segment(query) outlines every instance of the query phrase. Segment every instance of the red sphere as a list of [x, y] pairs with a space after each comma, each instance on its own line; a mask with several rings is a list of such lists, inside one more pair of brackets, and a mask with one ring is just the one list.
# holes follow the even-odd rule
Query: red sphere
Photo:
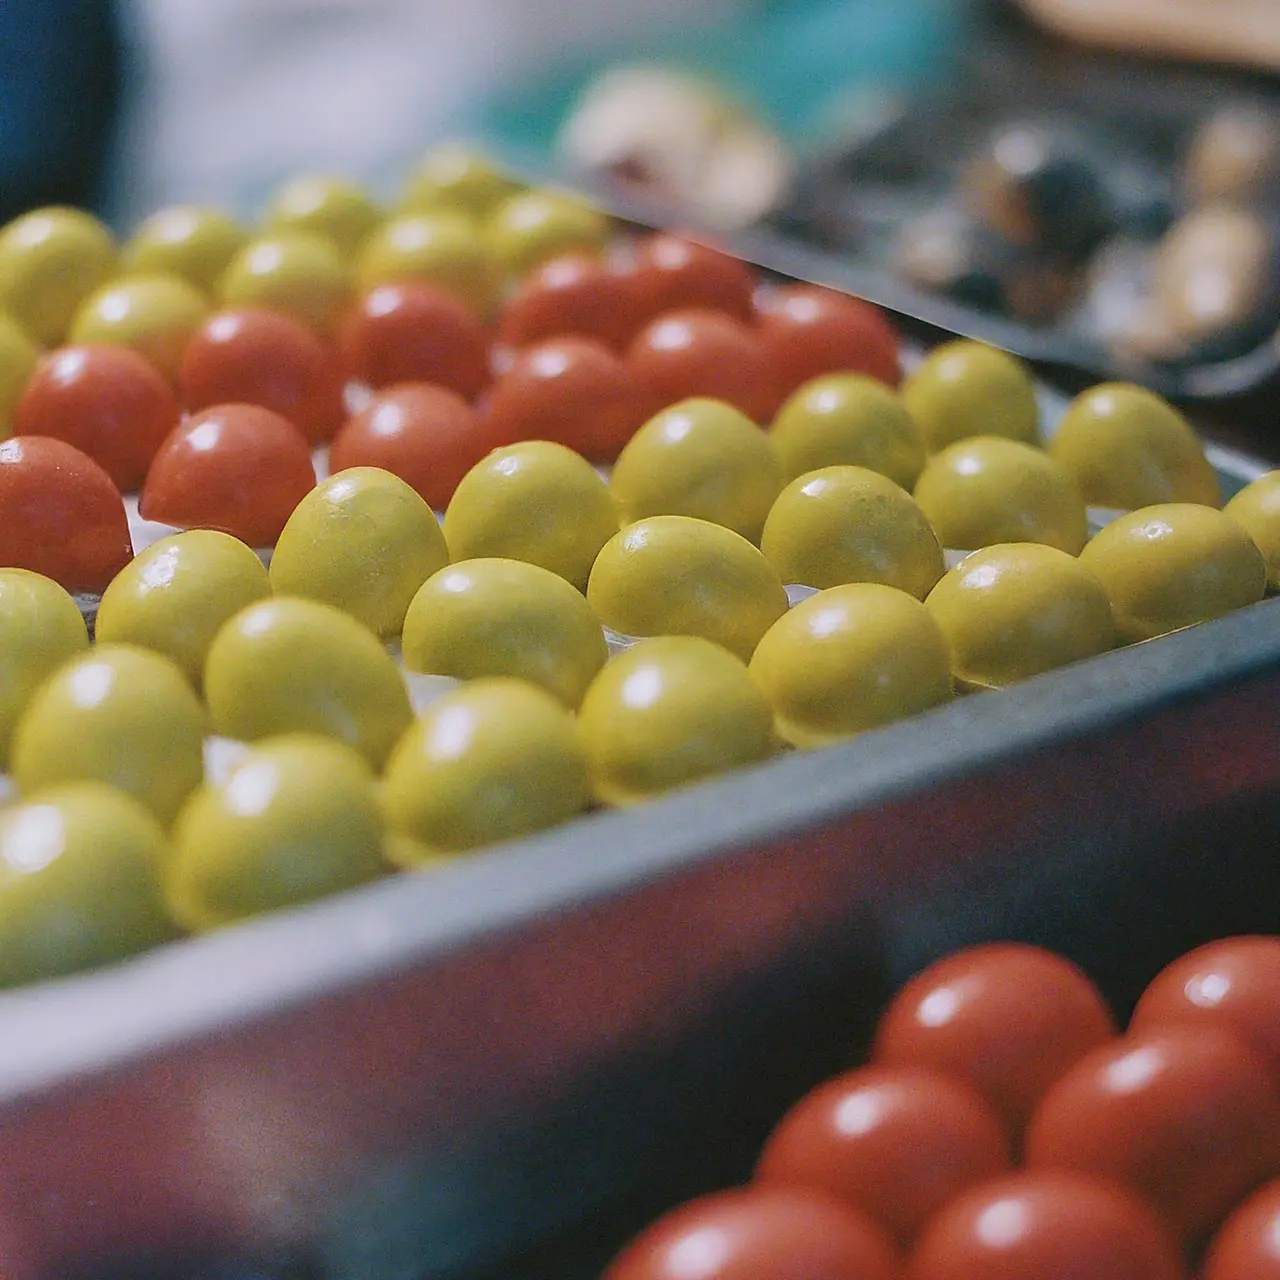
[[719, 312], [699, 310], [674, 312], [658, 317], [637, 335], [627, 352], [628, 367], [650, 390], [663, 407], [691, 397], [712, 397], [732, 403], [759, 425], [769, 424], [783, 396], [770, 357], [755, 334], [739, 321]]
[[230, 404], [208, 408], [190, 417], [170, 435], [154, 461], [140, 499], [140, 514], [145, 518], [181, 528], [209, 529], [227, 533], [256, 548], [273, 545], [296, 506], [316, 484], [308, 442], [288, 420], [258, 405]]
[[902, 1244], [909, 1244], [926, 1222], [944, 1204], [969, 1187], [1006, 1171], [1010, 1164], [1005, 1135], [997, 1116], [977, 1093], [961, 1081], [927, 1069], [908, 1067], [870, 1067], [846, 1073], [817, 1087], [792, 1108], [773, 1131], [761, 1155], [755, 1174], [757, 1182], [807, 1187], [826, 1192], [863, 1210]]
[[418, 492], [435, 510], [444, 510], [463, 476], [493, 449], [510, 442], [495, 432], [489, 419], [481, 416], [456, 393], [430, 384], [419, 383], [394, 386], [378, 394], [366, 407], [352, 417], [337, 435], [330, 450], [329, 463], [332, 472], [360, 466], [377, 467], [397, 475]]
[[343, 397], [345, 379], [335, 352], [316, 334], [289, 315], [262, 308], [247, 307], [224, 310], [209, 318], [188, 342], [179, 373], [179, 391], [187, 410], [196, 411], [216, 404], [243, 403], [259, 405], [289, 420], [315, 445], [329, 440], [345, 416]]
[[477, 316], [453, 296], [423, 281], [409, 280], [377, 285], [364, 295], [348, 315], [341, 329], [340, 344], [348, 373], [375, 388], [406, 382], [427, 382], [446, 387], [472, 401], [490, 380], [488, 335]]
[[794, 285], [780, 290], [762, 303], [757, 332], [773, 361], [787, 395], [811, 379], [832, 372], [863, 373], [896, 388], [901, 383], [900, 339], [883, 312], [868, 302], [828, 289], [807, 285]]
[[945, 958], [920, 973], [902, 988], [880, 1020], [872, 1055], [877, 1063], [928, 1066], [967, 1081], [997, 1110], [1016, 1151], [1031, 1111], [1053, 1083], [1089, 1051], [1115, 1037], [1116, 1027], [1103, 999], [1088, 977], [1066, 959], [1040, 948], [1022, 944], [1002, 943], [972, 947]]
[[856, 1210], [816, 1194], [790, 1188], [760, 1187], [723, 1192], [699, 1198], [665, 1215], [628, 1245], [606, 1270], [601, 1280], [897, 1280], [900, 1265], [888, 1240], [870, 1220]]
[[585, 336], [621, 352], [644, 321], [638, 313], [636, 294], [632, 278], [609, 270], [596, 258], [583, 254], [573, 254], [551, 260], [527, 276], [503, 309], [499, 324], [499, 339], [513, 347], [522, 347], [560, 336], [571, 335]]
[[911, 1256], [907, 1270], [908, 1280], [1183, 1280], [1185, 1271], [1167, 1227], [1148, 1203], [1127, 1189], [1069, 1171], [1018, 1172], [975, 1188], [948, 1205], [930, 1223]]
[[132, 558], [133, 549], [124, 502], [110, 476], [94, 460], [61, 439], [16, 436], [0, 443], [0, 567], [24, 568], [52, 579], [72, 593], [100, 593]]
[[1207, 1254], [1202, 1271], [1203, 1280], [1280, 1280], [1280, 1178], [1267, 1184], [1237, 1208], [1216, 1236]]
[[520, 351], [509, 369], [496, 381], [484, 410], [493, 432], [508, 442], [542, 439], [560, 443], [596, 461], [611, 461], [657, 407], [645, 387], [616, 355], [598, 342], [581, 337], [564, 337]]
[[131, 349], [109, 344], [86, 344], [59, 349], [41, 358], [14, 411], [13, 424], [16, 435], [49, 437], [63, 441], [95, 460], [107, 473], [120, 493], [139, 488], [159, 447], [179, 422], [180, 406], [168, 382], [147, 359]]
[[623, 263], [618, 270], [632, 279], [639, 313], [647, 320], [670, 311], [696, 309], [714, 310], [748, 323], [753, 317], [754, 273], [744, 262], [708, 246], [667, 233], [657, 233], [637, 241], [632, 261]]
[[1178, 1026], [1132, 1033], [1089, 1054], [1059, 1081], [1042, 1100], [1027, 1131], [1027, 1163], [1037, 1167], [1071, 1168], [1129, 1184], [1163, 1209], [1184, 1240], [1193, 1245], [1218, 1226], [1234, 1206], [1264, 1180], [1280, 1172], [1280, 1095], [1266, 1061], [1250, 1044], [1218, 1029]]
[[1222, 1027], [1251, 1040], [1271, 1061], [1280, 1079], [1280, 938], [1272, 936], [1246, 936], [1219, 940], [1191, 951], [1165, 968], [1146, 990], [1135, 1011], [1130, 1029], [1149, 1029], [1160, 1025], [1189, 1024]]

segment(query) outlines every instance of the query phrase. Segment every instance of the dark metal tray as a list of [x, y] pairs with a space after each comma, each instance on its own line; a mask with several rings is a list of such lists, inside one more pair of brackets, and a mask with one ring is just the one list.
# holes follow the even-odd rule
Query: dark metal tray
[[[0, 1270], [17, 1278], [152, 1276], [320, 1274], [351, 1279], [456, 1275], [494, 1264], [506, 1275], [575, 1269], [556, 1252], [520, 1265], [518, 1252], [582, 1223], [581, 1275], [618, 1242], [629, 1204], [639, 1213], [694, 1188], [740, 1178], [770, 1121], [808, 1084], [857, 1058], [871, 1019], [894, 983], [933, 956], [976, 938], [1020, 936], [1057, 946], [1087, 965], [1122, 1010], [1161, 963], [1192, 943], [1231, 930], [1280, 930], [1280, 599], [1211, 623], [1038, 678], [1005, 694], [973, 697], [821, 753], [792, 755], [630, 812], [598, 815], [432, 874], [399, 877], [320, 904], [164, 949], [116, 968], [0, 996]], [[599, 1214], [621, 1212], [612, 1235]]]

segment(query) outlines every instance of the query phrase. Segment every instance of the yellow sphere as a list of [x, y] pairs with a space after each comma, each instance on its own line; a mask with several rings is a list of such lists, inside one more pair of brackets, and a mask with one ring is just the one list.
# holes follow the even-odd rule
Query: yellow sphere
[[592, 679], [605, 662], [609, 652], [602, 628], [580, 591], [549, 570], [511, 559], [483, 558], [459, 562], [437, 572], [416, 593], [405, 620], [402, 649], [408, 670], [466, 680], [503, 676], [518, 678], [547, 690], [570, 708], [576, 708]]
[[115, 269], [116, 245], [109, 231], [96, 218], [80, 210], [56, 206], [30, 211], [0, 228], [0, 311], [7, 312], [40, 346], [53, 347], [62, 343], [72, 318], [81, 302], [109, 278]]
[[416, 841], [432, 855], [460, 853], [526, 835], [571, 818], [585, 808], [590, 797], [585, 757], [570, 713], [550, 693], [514, 679], [476, 680], [434, 702], [403, 736], [389, 762], [384, 785], [384, 807], [391, 829]]
[[598, 619], [622, 636], [694, 635], [712, 641], [746, 661], [763, 634], [787, 610], [787, 595], [775, 569], [750, 542], [720, 525], [684, 516], [655, 516], [626, 527], [607, 542], [597, 558], [588, 583], [587, 599]]
[[366, 882], [383, 873], [382, 824], [373, 777], [364, 759], [350, 748], [326, 738], [297, 733], [259, 743], [218, 784], [206, 783], [185, 804], [173, 831], [173, 853], [164, 866], [165, 898], [174, 917], [189, 931], [203, 931], [326, 896]]
[[772, 706], [777, 730], [783, 739], [800, 748], [819, 747], [927, 710], [949, 700], [953, 693], [948, 646], [940, 628], [923, 604], [907, 593], [880, 584], [862, 583], [834, 587], [807, 598], [777, 622], [759, 642], [749, 670]]
[[272, 231], [298, 231], [322, 235], [330, 240], [344, 259], [350, 258], [381, 221], [380, 210], [357, 185], [336, 177], [308, 174], [294, 177], [278, 189], [266, 208], [263, 221], [266, 228]]
[[977, 342], [959, 339], [934, 349], [904, 382], [900, 392], [907, 409], [923, 431], [928, 448], [935, 452], [959, 441], [980, 436], [999, 436], [1031, 444], [1038, 443], [1039, 412], [1032, 378], [1020, 361], [1000, 350]]
[[946, 636], [952, 652], [953, 674], [971, 688], [1002, 688], [1045, 671], [1105, 652], [1115, 646], [1116, 634], [1109, 599], [1099, 579], [1075, 557], [1042, 543], [998, 544], [974, 553], [948, 572], [924, 602]]
[[795, 391], [781, 407], [770, 428], [770, 438], [788, 480], [826, 466], [845, 465], [862, 467], [882, 474], [909, 491], [926, 463], [924, 434], [899, 395], [874, 378], [856, 374], [836, 373], [814, 378]]
[[606, 246], [610, 233], [609, 221], [603, 213], [567, 193], [543, 189], [533, 189], [512, 196], [494, 208], [484, 227], [486, 244], [501, 273], [509, 279], [519, 279], [547, 261], [570, 252], [598, 253]]
[[1048, 445], [1050, 454], [1073, 476], [1087, 504], [1126, 511], [1160, 503], [1184, 502], [1221, 506], [1221, 489], [1215, 473], [1191, 427], [1176, 409], [1158, 396], [1142, 387], [1124, 384], [1102, 384], [1085, 391], [1072, 402]]
[[1224, 512], [1244, 529], [1262, 553], [1267, 566], [1269, 588], [1280, 591], [1280, 471], [1272, 471], [1249, 484], [1227, 503]]
[[398, 207], [403, 213], [457, 212], [475, 219], [483, 219], [494, 207], [520, 190], [522, 184], [498, 171], [483, 155], [464, 145], [445, 143], [429, 153], [407, 182]]
[[584, 588], [599, 550], [618, 530], [618, 515], [606, 484], [583, 457], [562, 445], [545, 441], [527, 441], [495, 450], [464, 475], [447, 507], [443, 523], [444, 537], [453, 561], [491, 557], [520, 560], [548, 569], [580, 589]]
[[72, 597], [56, 582], [24, 569], [0, 569], [0, 771], [8, 764], [11, 739], [19, 719], [44, 680], [65, 663], [88, 648], [89, 640], [84, 620]]
[[129, 795], [97, 782], [79, 782], [46, 789], [0, 811], [0, 986], [9, 987], [72, 973], [116, 961], [169, 940], [175, 933], [161, 902], [159, 877], [169, 855], [164, 833], [154, 816]]
[[1085, 504], [1071, 476], [1048, 455], [1026, 444], [997, 437], [977, 437], [953, 445], [931, 458], [917, 483], [913, 496], [946, 549], [974, 550], [1001, 542], [1040, 542], [1077, 555], [1089, 535]]
[[0, 313], [0, 441], [12, 434], [12, 414], [36, 366], [39, 353], [37, 347], [15, 321], [7, 315]]
[[98, 642], [132, 644], [161, 653], [175, 663], [195, 689], [200, 690], [207, 651], [221, 625], [243, 608], [272, 594], [267, 570], [251, 548], [230, 535], [210, 530], [192, 530], [161, 539], [134, 558], [109, 585], [102, 598], [94, 626]]
[[761, 539], [761, 549], [784, 582], [822, 589], [853, 582], [876, 582], [899, 588], [922, 600], [945, 571], [943, 550], [934, 531], [913, 499], [890, 479], [862, 467], [829, 466], [796, 478], [781, 492], [770, 513]]
[[175, 382], [188, 341], [211, 312], [207, 298], [193, 285], [177, 275], [140, 275], [122, 277], [103, 286], [82, 303], [72, 321], [69, 337], [73, 343], [112, 343], [130, 348], [147, 358], [163, 375]]
[[1268, 576], [1262, 554], [1244, 530], [1229, 515], [1210, 507], [1192, 504], [1158, 504], [1129, 513], [1103, 528], [1081, 553], [1080, 561], [1098, 577], [1108, 594], [1121, 641], [1141, 641], [1204, 622], [1263, 599]]
[[373, 633], [345, 612], [318, 601], [277, 596], [245, 608], [222, 626], [209, 650], [204, 671], [204, 692], [217, 733], [248, 742], [289, 733], [313, 733], [335, 738], [362, 753], [378, 769], [412, 717], [408, 694], [394, 661]]
[[767, 515], [782, 486], [782, 472], [765, 433], [741, 411], [724, 402], [708, 398], [692, 398], [670, 407], [646, 422], [624, 448], [614, 464], [609, 486], [624, 525], [652, 515], [672, 514], [690, 516], [720, 524], [757, 543]]
[[195, 206], [172, 206], [159, 211], [142, 222], [122, 250], [121, 267], [130, 274], [162, 274], [180, 276], [210, 298], [215, 294], [220, 277], [232, 259], [248, 241], [248, 231], [218, 209]]
[[28, 795], [46, 787], [69, 782], [98, 781], [123, 791], [143, 803], [166, 827], [173, 821], [182, 802], [203, 777], [203, 742], [207, 725], [204, 709], [180, 670], [162, 655], [130, 645], [101, 644], [60, 667], [36, 693], [18, 724], [11, 746], [12, 771], [20, 791]]
[[591, 685], [579, 711], [578, 728], [586, 749], [594, 795], [605, 804], [630, 805], [737, 767], [765, 760], [777, 749], [769, 706], [740, 659], [714, 643], [694, 636], [666, 636], [643, 640], [612, 659]]
[[482, 317], [492, 312], [498, 298], [498, 282], [487, 247], [473, 223], [457, 213], [443, 212], [403, 215], [387, 221], [367, 238], [356, 261], [356, 272], [360, 288], [366, 290], [383, 283], [409, 279], [421, 279], [456, 297]]
[[279, 537], [270, 563], [270, 580], [275, 593], [319, 600], [344, 610], [384, 639], [399, 635], [411, 600], [425, 581], [448, 562], [448, 550], [436, 516], [423, 499], [404, 481], [389, 472], [367, 466], [344, 470], [319, 483], [295, 508]]
[[279, 231], [260, 236], [246, 244], [231, 261], [219, 281], [220, 299], [229, 306], [252, 305], [285, 312], [320, 334], [334, 331], [352, 294], [352, 276], [331, 241], [322, 235], [298, 231]]

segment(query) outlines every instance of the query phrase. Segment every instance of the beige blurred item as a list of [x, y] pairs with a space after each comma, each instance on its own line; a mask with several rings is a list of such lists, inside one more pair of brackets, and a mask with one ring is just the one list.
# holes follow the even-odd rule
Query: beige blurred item
[[606, 175], [648, 197], [680, 206], [714, 226], [733, 229], [753, 223], [776, 205], [790, 177], [790, 160], [780, 141], [754, 121], [738, 104], [698, 77], [654, 64], [615, 68], [601, 75], [587, 88], [562, 131], [559, 143], [563, 155], [579, 173]]
[[1089, 44], [1144, 54], [1226, 63], [1280, 70], [1280, 0], [1020, 0], [1021, 6], [1038, 22], [1062, 35]]
[[1272, 197], [1280, 191], [1280, 118], [1269, 112], [1248, 106], [1229, 106], [1218, 110], [1197, 130], [1191, 142], [1184, 167], [1183, 182], [1187, 197], [1196, 205], [1224, 201], [1245, 202]]

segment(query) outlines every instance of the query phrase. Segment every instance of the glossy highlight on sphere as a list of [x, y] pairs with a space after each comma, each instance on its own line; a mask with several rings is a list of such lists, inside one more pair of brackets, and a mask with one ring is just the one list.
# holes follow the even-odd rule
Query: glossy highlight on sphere
[[760, 339], [769, 353], [786, 392], [822, 375], [836, 373], [864, 375], [895, 389], [903, 378], [899, 355], [900, 340], [884, 313], [870, 303], [826, 288], [799, 284], [782, 288], [766, 299], [757, 322]]
[[408, 670], [466, 680], [500, 676], [519, 678], [548, 691], [570, 708], [577, 708], [590, 682], [608, 658], [608, 648], [601, 626], [580, 592], [555, 573], [535, 565], [509, 559], [485, 558], [460, 561], [437, 572], [416, 592], [405, 619], [402, 650]]
[[231, 618], [218, 633], [208, 653], [204, 673], [205, 696], [215, 731], [224, 736], [250, 742], [283, 734], [308, 733], [332, 737], [362, 753], [373, 767], [379, 769], [412, 718], [408, 696], [396, 664], [374, 634], [348, 614], [320, 601], [278, 596], [250, 606]]
[[318, 600], [344, 610], [383, 639], [399, 635], [409, 605], [421, 585], [449, 560], [448, 549], [433, 511], [407, 483], [390, 473], [374, 468], [356, 468], [331, 475], [302, 499], [283, 528], [271, 559], [270, 580], [275, 593]]
[[500, 272], [510, 279], [517, 279], [549, 260], [572, 251], [600, 251], [609, 237], [609, 221], [604, 215], [574, 196], [551, 190], [530, 190], [513, 195], [492, 210], [483, 227], [484, 243]]
[[343, 377], [331, 349], [313, 332], [287, 313], [256, 307], [225, 308], [211, 317], [190, 337], [178, 373], [178, 388], [184, 405], [190, 412], [221, 404], [246, 403], [266, 408], [290, 421], [313, 445], [328, 441], [344, 418]]
[[270, 595], [271, 585], [265, 565], [246, 544], [224, 533], [207, 530], [191, 530], [155, 541], [118, 574], [104, 592], [95, 621], [95, 639], [100, 643], [126, 643], [153, 650], [173, 661], [197, 691], [201, 686], [204, 662], [210, 644], [223, 623], [247, 606]]
[[425, 280], [407, 279], [377, 284], [362, 294], [349, 312], [338, 337], [346, 368], [353, 377], [377, 389], [400, 383], [431, 383], [452, 390], [470, 402], [489, 382], [489, 338], [475, 311], [446, 290]]
[[691, 516], [723, 525], [753, 542], [758, 542], [765, 520], [782, 487], [782, 472], [766, 435], [744, 414], [722, 401], [698, 397], [672, 405], [645, 423], [619, 455], [610, 477], [610, 488], [624, 525], [652, 515], [671, 514]]
[[63, 341], [78, 305], [110, 276], [115, 265], [116, 247], [108, 228], [85, 211], [52, 205], [23, 214], [0, 229], [0, 309], [12, 316], [36, 343], [49, 348]]
[[959, 340], [935, 348], [901, 386], [906, 407], [922, 428], [930, 450], [936, 451], [962, 440], [979, 436], [998, 436], [1030, 444], [1038, 443], [1039, 415], [1032, 378], [1020, 361], [990, 346], [966, 340]]
[[1280, 1093], [1268, 1061], [1246, 1041], [1212, 1027], [1157, 1026], [1135, 1031], [1090, 1053], [1057, 1081], [1040, 1102], [1027, 1130], [1026, 1159], [1032, 1167], [1071, 1168], [1124, 1182], [1148, 1196], [1164, 1212], [1188, 1246], [1204, 1241], [1238, 1202], [1264, 1180], [1280, 1172]]
[[106, 471], [86, 455], [63, 441], [37, 436], [17, 437], [0, 442], [0, 539], [0, 567], [23, 568], [50, 578], [72, 593], [100, 593], [134, 555], [127, 514], [120, 494]]
[[262, 235], [247, 243], [229, 263], [218, 284], [219, 301], [226, 307], [254, 306], [283, 311], [321, 335], [332, 333], [352, 293], [352, 276], [331, 241], [325, 237], [302, 231], [281, 231]]
[[1268, 1056], [1280, 1074], [1280, 936], [1241, 936], [1218, 940], [1190, 951], [1167, 966], [1146, 989], [1133, 1014], [1130, 1028], [1143, 1030], [1172, 1025], [1214, 1026], [1240, 1035]]
[[1075, 556], [1082, 550], [1089, 534], [1085, 504], [1070, 475], [1047, 455], [1026, 444], [994, 436], [979, 436], [956, 443], [931, 457], [915, 484], [914, 497], [947, 549], [972, 551], [998, 543], [1025, 542], [1043, 543]]
[[859, 465], [881, 474], [909, 491], [927, 462], [923, 433], [897, 394], [873, 378], [860, 374], [837, 373], [822, 376], [801, 384], [781, 406], [769, 429], [770, 438], [788, 479], [829, 465]]
[[586, 598], [603, 624], [623, 636], [695, 635], [720, 645], [747, 662], [763, 634], [787, 610], [787, 595], [775, 570], [752, 543], [722, 526], [685, 516], [655, 516], [638, 522], [618, 532], [602, 547], [591, 570]]
[[978, 1186], [951, 1202], [931, 1221], [908, 1262], [906, 1280], [1104, 1280], [1184, 1280], [1185, 1273], [1179, 1253], [1163, 1221], [1145, 1200], [1122, 1186], [1067, 1171], [1022, 1171]]
[[705, 1195], [667, 1213], [626, 1246], [603, 1273], [602, 1280], [778, 1280], [896, 1280], [901, 1273], [896, 1252], [884, 1233], [860, 1211], [822, 1195], [789, 1187], [751, 1187]]
[[208, 299], [193, 285], [179, 276], [157, 274], [129, 276], [110, 281], [83, 301], [72, 320], [68, 336], [73, 344], [109, 343], [131, 348], [147, 359], [169, 382], [175, 382], [187, 342], [209, 313]]
[[1203, 1280], [1280, 1280], [1280, 1177], [1269, 1182], [1238, 1207], [1215, 1237], [1202, 1267]]
[[121, 265], [129, 274], [158, 273], [180, 276], [209, 296], [215, 295], [219, 278], [231, 260], [247, 241], [248, 232], [227, 215], [216, 209], [193, 206], [172, 206], [158, 211], [142, 222], [122, 250]]
[[757, 424], [768, 424], [784, 394], [770, 356], [755, 333], [733, 317], [709, 310], [681, 310], [657, 317], [634, 338], [626, 354], [629, 368], [661, 403], [670, 404], [692, 397], [707, 397], [724, 400], [738, 408]]
[[1218, 479], [1190, 425], [1173, 406], [1145, 388], [1127, 384], [1107, 383], [1092, 387], [1079, 395], [1067, 409], [1048, 446], [1050, 454], [1073, 475], [1087, 503], [1126, 511], [1159, 503], [1188, 502], [1219, 506], [1222, 498]]
[[667, 233], [656, 233], [637, 241], [632, 260], [621, 272], [630, 280], [639, 312], [647, 319], [670, 311], [704, 309], [723, 313], [744, 322], [752, 321], [755, 283], [751, 269], [741, 260], [706, 245]]
[[922, 600], [945, 573], [944, 552], [935, 533], [912, 498], [889, 479], [859, 466], [830, 466], [799, 476], [783, 489], [770, 511], [759, 543], [784, 582], [822, 589], [854, 582], [873, 582], [895, 587]]
[[1262, 555], [1247, 534], [1229, 516], [1212, 508], [1190, 504], [1161, 504], [1126, 514], [1100, 530], [1080, 555], [1081, 562], [1100, 579], [1110, 598], [1120, 638], [1127, 643], [1145, 640], [1213, 619], [1261, 600], [1266, 591], [1266, 570]]
[[25, 795], [62, 782], [98, 781], [124, 791], [143, 804], [166, 826], [171, 823], [185, 797], [200, 782], [203, 772], [203, 741], [207, 726], [204, 709], [180, 670], [161, 654], [130, 645], [102, 643], [63, 666], [36, 692], [19, 723], [12, 742], [11, 761], [15, 781]]
[[417, 280], [426, 282], [455, 298], [479, 317], [488, 317], [497, 298], [497, 279], [491, 259], [477, 229], [469, 219], [450, 212], [437, 213], [399, 216], [384, 223], [365, 242], [357, 258], [355, 269], [358, 286], [365, 290], [390, 282]]
[[493, 387], [484, 412], [493, 430], [511, 441], [543, 439], [558, 442], [592, 460], [607, 461], [614, 459], [652, 412], [657, 402], [651, 392], [618, 356], [594, 339], [570, 336], [550, 340], [521, 351]]
[[17, 434], [43, 436], [63, 440], [95, 460], [108, 474], [122, 494], [138, 490], [157, 451], [181, 418], [180, 406], [168, 381], [144, 356], [126, 346], [102, 344], [63, 347], [42, 358], [15, 408], [14, 423]]
[[617, 532], [618, 517], [606, 484], [583, 458], [561, 445], [546, 441], [527, 441], [493, 451], [467, 473], [455, 491], [444, 516], [443, 529], [451, 559], [457, 561], [486, 557], [521, 560], [555, 572], [577, 588], [584, 588], [600, 548]]
[[637, 314], [638, 292], [633, 277], [612, 270], [593, 255], [577, 253], [551, 259], [525, 278], [503, 308], [499, 323], [499, 339], [516, 348], [567, 335], [588, 337], [616, 351], [623, 351], [642, 323]]
[[264, 225], [271, 230], [299, 231], [321, 235], [327, 238], [344, 258], [353, 254], [381, 220], [380, 211], [359, 187], [340, 178], [316, 174], [303, 174], [290, 179], [279, 188], [268, 204], [264, 214]]
[[525, 835], [570, 819], [585, 808], [589, 799], [586, 763], [569, 711], [548, 692], [515, 679], [481, 679], [469, 683], [432, 703], [401, 738], [387, 767], [383, 804], [392, 830], [415, 839], [434, 854], [455, 854]]
[[205, 783], [186, 803], [174, 828], [172, 856], [165, 861], [163, 879], [166, 902], [175, 918], [191, 931], [209, 930], [251, 916], [296, 905], [359, 885], [383, 874], [382, 825], [372, 774], [362, 756], [330, 739], [298, 733], [259, 743], [219, 783]]
[[954, 675], [973, 688], [1004, 688], [1027, 678], [1110, 650], [1117, 640], [1109, 599], [1101, 583], [1079, 560], [1055, 548], [1033, 543], [994, 544], [965, 558], [938, 582], [926, 599], [926, 606], [944, 631], [952, 651]]
[[740, 659], [719, 646], [696, 636], [665, 636], [641, 641], [613, 658], [588, 688], [578, 715], [578, 729], [586, 749], [593, 791], [598, 800], [611, 805], [631, 805], [733, 768], [765, 760], [777, 750], [770, 710]]
[[812, 1090], [781, 1119], [764, 1146], [754, 1174], [756, 1183], [805, 1187], [825, 1191], [865, 1212], [901, 1244], [907, 1247], [935, 1213], [961, 1192], [1007, 1171], [1010, 1164], [1006, 1138], [998, 1118], [981, 1097], [963, 1082], [921, 1067], [866, 1067], [837, 1076]]
[[432, 149], [408, 179], [398, 207], [403, 212], [432, 212], [443, 209], [461, 213], [474, 218], [482, 218], [496, 206], [519, 190], [522, 184], [495, 168], [486, 156], [460, 143], [446, 143]]
[[918, 599], [896, 588], [873, 583], [856, 583], [829, 588], [800, 602], [771, 626], [755, 650], [749, 670], [771, 705], [779, 735], [796, 747], [817, 748], [949, 702], [953, 692], [948, 649], [939, 627]]
[[96, 782], [78, 782], [46, 789], [0, 811], [0, 986], [15, 986], [108, 964], [168, 940], [175, 932], [161, 904], [158, 875], [170, 852], [162, 828], [147, 810], [123, 792]]
[[1113, 1017], [1090, 979], [1069, 960], [1040, 948], [1017, 943], [992, 943], [968, 948], [935, 962], [902, 987], [880, 1020], [871, 1057], [878, 1064], [927, 1066], [967, 1081], [997, 1110], [1016, 1149], [1026, 1123], [1041, 1097], [1067, 1069], [1117, 1034]]
[[386, 388], [347, 421], [333, 441], [329, 454], [330, 470], [336, 472], [355, 467], [378, 467], [395, 475], [410, 485], [434, 510], [444, 511], [463, 477], [489, 453], [510, 441], [493, 430], [489, 420], [477, 414], [460, 396], [446, 388], [425, 383], [406, 383]]
[[165, 441], [153, 463], [138, 503], [142, 517], [180, 528], [205, 528], [227, 533], [254, 547], [272, 546], [297, 505], [315, 485], [315, 474], [306, 440], [290, 422], [269, 410], [248, 404], [229, 404], [210, 407], [187, 418]]
[[25, 569], [0, 569], [0, 772], [7, 767], [11, 736], [24, 710], [44, 680], [62, 665], [88, 648], [89, 642], [85, 621], [71, 596], [53, 580]]

